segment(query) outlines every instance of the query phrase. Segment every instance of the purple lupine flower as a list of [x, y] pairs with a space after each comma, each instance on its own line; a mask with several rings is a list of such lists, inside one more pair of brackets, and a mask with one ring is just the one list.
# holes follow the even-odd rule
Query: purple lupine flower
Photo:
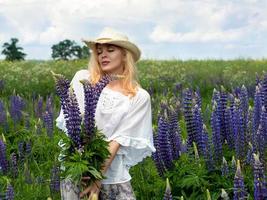
[[60, 191], [60, 170], [58, 166], [53, 166], [52, 170], [51, 171], [51, 175], [50, 190], [52, 191], [56, 191], [56, 192]]
[[4, 105], [4, 104], [0, 99], [0, 125], [5, 126], [6, 126], [7, 122], [7, 116], [6, 111]]
[[195, 93], [196, 103], [201, 110], [202, 104], [202, 100], [199, 87], [198, 87]]
[[48, 111], [44, 111], [46, 112], [43, 114], [43, 119], [44, 125], [46, 129], [47, 134], [51, 139], [53, 135], [53, 116]]
[[266, 74], [265, 72], [264, 77], [262, 81], [262, 90], [263, 100], [262, 98], [263, 102], [263, 107], [264, 105], [266, 109], [267, 107], [267, 72]]
[[222, 176], [228, 176], [229, 174], [229, 170], [227, 162], [224, 156], [223, 158], [223, 162], [221, 168]]
[[95, 92], [96, 101], [98, 101], [99, 98], [102, 91], [110, 81], [118, 79], [114, 76], [110, 76], [106, 75], [107, 76], [103, 76], [100, 80], [101, 81], [97, 82], [95, 86], [94, 85], [95, 90], [96, 94]]
[[261, 157], [264, 158], [264, 150], [265, 146], [264, 148], [265, 143], [264, 138], [264, 133], [265, 133], [263, 128], [261, 124], [260, 124], [257, 132], [254, 139], [254, 143], [253, 147], [255, 147], [256, 151], [259, 152]]
[[11, 165], [10, 163], [11, 169], [11, 173], [14, 179], [15, 178], [18, 176], [18, 168], [17, 157], [15, 153], [13, 152], [10, 156]]
[[234, 129], [232, 121], [233, 120], [233, 116], [229, 107], [227, 107], [224, 114], [225, 125], [226, 137], [227, 143], [230, 149], [234, 149], [234, 131], [233, 131]]
[[37, 103], [34, 110], [35, 110], [35, 116], [38, 118], [42, 118], [43, 110], [43, 97], [39, 96]]
[[247, 195], [247, 193], [245, 189], [244, 181], [241, 171], [240, 162], [241, 161], [237, 160], [237, 167], [234, 179], [234, 195], [233, 200], [245, 200]]
[[221, 86], [221, 92], [219, 94], [219, 101], [217, 103], [217, 114], [220, 126], [220, 130], [221, 140], [223, 143], [226, 139], [227, 141], [227, 133], [225, 121], [225, 113], [227, 105], [228, 96], [223, 86]]
[[9, 184], [7, 185], [6, 194], [6, 200], [13, 200], [15, 196], [14, 191], [14, 190], [11, 184]]
[[212, 142], [209, 138], [206, 126], [207, 125], [203, 124], [202, 135], [204, 143], [205, 148], [202, 149], [205, 149], [203, 156], [206, 162], [206, 165], [209, 171], [211, 171], [214, 167], [213, 157], [211, 148], [212, 144]]
[[46, 101], [46, 105], [45, 110], [51, 114], [53, 117], [53, 103], [52, 96], [49, 96]]
[[238, 98], [239, 97], [241, 92], [241, 88], [240, 87], [236, 87], [233, 92], [234, 96]]
[[247, 88], [243, 85], [242, 84], [240, 95], [240, 100], [242, 112], [244, 118], [246, 118], [248, 112], [249, 104], [248, 93]]
[[188, 150], [188, 145], [187, 147], [188, 142], [186, 140], [182, 139], [181, 148], [181, 154], [184, 153], [186, 153]]
[[263, 130], [262, 131], [262, 136], [264, 140], [263, 145], [267, 147], [267, 112], [265, 107], [263, 106], [262, 108], [260, 120], [260, 125], [261, 125]]
[[217, 91], [214, 87], [212, 97], [212, 105], [213, 107], [215, 102], [217, 105], [220, 99], [220, 95], [219, 91]]
[[103, 76], [98, 83], [97, 82], [94, 86], [87, 80], [82, 80], [81, 83], [82, 83], [84, 88], [85, 102], [84, 124], [84, 128], [86, 135], [88, 138], [88, 140], [91, 140], [92, 136], [93, 138], [95, 127], [95, 113], [98, 101], [101, 93], [104, 88], [110, 81], [115, 79], [115, 77], [105, 76]]
[[253, 116], [253, 110], [251, 106], [249, 106], [248, 117], [247, 116], [247, 120], [246, 124], [247, 123], [246, 138], [246, 144], [247, 142], [246, 146], [248, 146], [249, 142], [252, 142], [253, 130], [252, 124]]
[[84, 91], [85, 105], [84, 121], [84, 125], [85, 137], [90, 141], [93, 136], [94, 132], [95, 124], [95, 113], [93, 109], [94, 109], [95, 98], [94, 93], [94, 88], [92, 84], [87, 80], [84, 80], [80, 82], [83, 84]]
[[160, 151], [160, 155], [162, 159], [164, 162], [165, 167], [168, 169], [170, 169], [173, 165], [172, 160], [173, 162], [173, 157], [170, 144], [169, 142], [168, 133], [168, 124], [165, 117], [163, 116], [162, 115], [159, 119], [158, 124], [158, 133], [157, 140], [159, 145]]
[[81, 133], [81, 125], [82, 119], [78, 104], [76, 97], [72, 88], [70, 90], [69, 97], [68, 114], [69, 112], [68, 117], [66, 121], [66, 127], [68, 131], [68, 134], [74, 143], [74, 146], [80, 149], [82, 148]]
[[254, 199], [257, 200], [262, 200], [267, 199], [267, 189], [266, 178], [264, 172], [264, 167], [262, 163], [260, 162], [259, 155], [257, 154], [253, 154], [254, 160], [253, 166], [254, 180]]
[[25, 157], [25, 153], [24, 142], [22, 141], [20, 143], [19, 141], [18, 147], [18, 151], [19, 159], [22, 163], [23, 162]]
[[152, 158], [154, 162], [157, 169], [157, 171], [160, 177], [164, 177], [163, 176], [166, 171], [166, 167], [165, 169], [164, 163], [161, 157], [160, 153], [160, 149], [157, 137], [157, 134], [153, 134], [153, 142], [156, 149], [156, 150], [157, 151], [152, 153]]
[[248, 128], [249, 114], [249, 100], [247, 88], [243, 85], [242, 84], [240, 95], [240, 111], [242, 119], [242, 132], [244, 139], [244, 145], [243, 152], [246, 148], [248, 143], [248, 139], [249, 139], [247, 136]]
[[178, 118], [178, 114], [175, 110], [171, 110], [171, 112], [169, 118], [169, 128], [168, 132], [169, 136], [169, 141], [171, 145], [172, 151], [173, 159], [177, 159], [180, 155], [181, 147], [181, 139], [180, 135], [181, 131], [179, 125]]
[[259, 87], [261, 86], [256, 86], [256, 90], [254, 96], [254, 107], [253, 111], [252, 126], [252, 139], [258, 130], [260, 122], [262, 106], [262, 101], [261, 96], [260, 89]]
[[244, 125], [244, 120], [242, 117], [242, 112], [240, 108], [240, 103], [239, 99], [235, 99], [235, 109], [233, 117], [233, 122], [232, 120], [234, 130], [235, 148], [237, 158], [239, 159], [243, 159], [245, 156], [245, 140]]
[[211, 121], [212, 135], [212, 140], [214, 148], [214, 157], [217, 162], [219, 162], [222, 158], [222, 142], [220, 132], [220, 125], [218, 116], [217, 105], [215, 101], [211, 117]]
[[201, 112], [201, 108], [196, 104], [193, 111], [193, 118], [195, 123], [196, 135], [196, 141], [197, 147], [201, 156], [204, 156], [206, 153], [207, 146], [206, 148], [206, 146], [207, 142], [203, 130], [203, 120]]
[[46, 107], [44, 112], [43, 115], [44, 126], [45, 126], [47, 131], [47, 135], [51, 138], [53, 135], [53, 131], [54, 127], [53, 125], [54, 119], [53, 115], [54, 115], [53, 111], [53, 107], [52, 98], [53, 97], [49, 96], [46, 101]]
[[12, 119], [15, 124], [20, 121], [22, 120], [22, 112], [25, 107], [25, 105], [26, 105], [24, 101], [20, 96], [16, 95], [12, 95], [10, 98], [10, 107], [9, 112]]
[[65, 76], [59, 74], [55, 74], [53, 73], [54, 78], [56, 83], [56, 92], [59, 97], [60, 97], [60, 101], [61, 105], [64, 115], [65, 118], [68, 118], [68, 113], [69, 115], [68, 108], [69, 103], [70, 105], [69, 95], [70, 81], [64, 77]]
[[246, 157], [246, 163], [252, 166], [253, 162], [253, 153], [255, 153], [255, 150], [251, 143], [249, 141], [248, 148], [248, 149]]
[[183, 96], [183, 106], [185, 121], [186, 122], [187, 136], [188, 147], [192, 146], [193, 141], [196, 141], [196, 135], [195, 124], [193, 118], [193, 103], [192, 94], [191, 90], [187, 89], [186, 89]]
[[26, 155], [29, 155], [31, 152], [32, 147], [31, 146], [31, 141], [30, 141], [26, 143], [26, 146], [25, 151]]
[[172, 200], [171, 188], [170, 185], [169, 180], [167, 177], [166, 184], [166, 188], [163, 200]]
[[6, 146], [4, 142], [0, 139], [0, 168], [1, 170], [5, 175], [8, 171], [8, 162], [6, 156]]

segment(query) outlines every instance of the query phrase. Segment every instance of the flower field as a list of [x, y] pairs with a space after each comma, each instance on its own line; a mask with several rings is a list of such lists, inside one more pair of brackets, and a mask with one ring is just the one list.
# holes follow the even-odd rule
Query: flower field
[[[138, 63], [139, 78], [141, 85], [151, 94], [155, 146], [157, 150], [153, 155], [131, 169], [132, 185], [138, 199], [144, 200], [161, 199], [255, 199], [260, 200], [267, 199], [267, 103], [267, 60], [240, 60], [231, 61], [215, 60], [198, 61], [194, 60], [184, 61], [163, 61], [143, 60]], [[58, 143], [64, 133], [55, 126], [55, 118], [59, 115], [60, 100], [56, 94], [55, 85], [51, 71], [65, 75], [70, 80], [78, 69], [86, 69], [87, 60], [76, 60], [74, 61], [48, 61], [0, 62], [0, 199], [60, 199], [59, 184], [60, 171], [58, 158], [60, 150]], [[166, 181], [167, 177], [171, 187], [166, 187]]]

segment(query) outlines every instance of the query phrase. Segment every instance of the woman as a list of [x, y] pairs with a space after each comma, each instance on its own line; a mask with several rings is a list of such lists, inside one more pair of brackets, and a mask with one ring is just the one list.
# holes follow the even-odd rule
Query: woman
[[[133, 43], [128, 40], [127, 36], [107, 27], [96, 40], [83, 40], [93, 52], [90, 58], [88, 70], [81, 70], [77, 72], [73, 78], [72, 83], [79, 105], [82, 115], [84, 112], [84, 101], [83, 86], [79, 81], [85, 79], [89, 79], [93, 84], [98, 82], [106, 74], [118, 75], [120, 79], [110, 82], [103, 90], [98, 101], [95, 116], [97, 128], [102, 131], [109, 143], [110, 156], [105, 162], [102, 171], [106, 179], [95, 182], [79, 193], [79, 197], [90, 196], [94, 193], [99, 194], [100, 199], [118, 199], [129, 200], [135, 198], [130, 182], [131, 178], [129, 171], [130, 167], [135, 165], [146, 157], [151, 155], [155, 150], [153, 142], [151, 106], [150, 97], [147, 91], [141, 88], [137, 81], [135, 63], [139, 60], [141, 53], [138, 47]], [[78, 190], [69, 182], [63, 181], [61, 185], [62, 199], [74, 199], [72, 192]], [[56, 121], [58, 127], [66, 131], [65, 122], [62, 110]]]

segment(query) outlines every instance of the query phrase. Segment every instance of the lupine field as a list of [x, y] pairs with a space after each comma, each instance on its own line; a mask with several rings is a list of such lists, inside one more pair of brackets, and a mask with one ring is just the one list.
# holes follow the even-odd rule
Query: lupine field
[[[194, 60], [184, 61], [160, 61], [146, 60], [138, 62], [139, 77], [141, 85], [150, 93], [152, 104], [154, 136], [154, 143], [157, 150], [153, 155], [131, 169], [132, 183], [137, 199], [145, 200], [172, 199], [210, 200], [221, 199], [251, 199], [262, 200], [267, 199], [267, 83], [267, 60], [240, 60], [231, 61], [215, 60], [198, 61]], [[82, 60], [74, 61], [48, 61], [0, 62], [0, 199], [28, 199], [60, 199], [60, 171], [58, 157], [60, 150], [58, 143], [63, 133], [55, 125], [55, 120], [59, 113], [60, 105], [59, 98], [56, 94], [55, 84], [51, 71], [65, 75], [70, 81], [77, 70], [86, 69], [87, 61]]]

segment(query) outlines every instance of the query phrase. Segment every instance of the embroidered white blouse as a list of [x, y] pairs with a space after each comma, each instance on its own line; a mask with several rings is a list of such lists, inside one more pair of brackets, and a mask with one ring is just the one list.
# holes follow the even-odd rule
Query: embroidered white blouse
[[[150, 96], [146, 90], [139, 88], [135, 96], [131, 98], [121, 93], [105, 87], [102, 92], [98, 101], [95, 115], [96, 125], [103, 133], [106, 137], [107, 141], [115, 140], [121, 145], [114, 159], [105, 174], [106, 179], [102, 180], [102, 184], [109, 184], [122, 183], [131, 180], [129, 172], [130, 167], [135, 165], [146, 157], [151, 155], [151, 153], [156, 151], [153, 144], [152, 120]], [[71, 82], [73, 88], [77, 99], [82, 116], [84, 113], [84, 98], [83, 85], [78, 81], [89, 78], [89, 74], [88, 70], [81, 70], [76, 73]], [[67, 132], [62, 108], [56, 121], [56, 125], [65, 132]]]

